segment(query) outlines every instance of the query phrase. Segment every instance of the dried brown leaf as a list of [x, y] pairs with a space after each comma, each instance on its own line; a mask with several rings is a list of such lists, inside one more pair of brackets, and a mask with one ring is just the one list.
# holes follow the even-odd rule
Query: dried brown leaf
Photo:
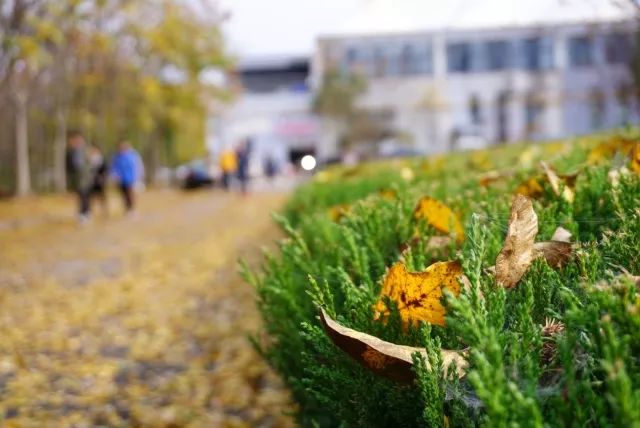
[[573, 252], [573, 248], [571, 242], [557, 241], [546, 241], [544, 242], [539, 242], [534, 244], [535, 253], [544, 257], [549, 265], [555, 268], [562, 267], [571, 259]]
[[530, 199], [522, 195], [516, 195], [512, 203], [511, 212], [507, 234], [503, 247], [496, 260], [496, 279], [498, 284], [506, 288], [513, 288], [519, 281], [528, 269], [536, 255], [534, 248], [534, 241], [538, 231], [538, 221]]
[[[412, 368], [413, 363], [412, 354], [417, 352], [424, 356], [427, 361], [426, 349], [390, 343], [373, 336], [341, 325], [328, 316], [325, 311], [321, 308], [321, 321], [325, 330], [332, 342], [364, 367], [376, 374], [403, 383], [411, 383], [415, 378], [415, 374]], [[456, 365], [457, 373], [460, 378], [464, 377], [467, 364], [463, 352], [441, 349], [445, 373], [454, 362]]]

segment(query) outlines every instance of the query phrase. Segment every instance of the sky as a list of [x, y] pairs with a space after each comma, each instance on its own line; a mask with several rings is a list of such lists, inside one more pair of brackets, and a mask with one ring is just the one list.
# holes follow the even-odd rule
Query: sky
[[308, 55], [313, 51], [314, 41], [318, 34], [330, 32], [342, 26], [347, 18], [357, 11], [359, 6], [369, 0], [218, 0], [219, 8], [230, 13], [229, 21], [225, 24], [225, 30], [231, 51], [242, 59], [276, 55]]
[[445, 28], [481, 28], [488, 26], [536, 25], [541, 23], [562, 22], [587, 22], [594, 19], [617, 16], [622, 13], [621, 4], [630, 7], [630, 0], [208, 0], [216, 2], [223, 13], [227, 13], [229, 18], [223, 27], [232, 53], [242, 60], [273, 56], [310, 55], [314, 49], [314, 43], [318, 35], [324, 34], [352, 32], [356, 33], [410, 31], [424, 30], [441, 26]]

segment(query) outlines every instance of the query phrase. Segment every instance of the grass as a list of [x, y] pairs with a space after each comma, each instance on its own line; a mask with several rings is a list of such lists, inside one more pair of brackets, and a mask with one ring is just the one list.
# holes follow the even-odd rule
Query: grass
[[[423, 159], [395, 160], [321, 172], [292, 196], [279, 222], [288, 236], [259, 272], [246, 275], [257, 288], [268, 341], [256, 341], [263, 355], [283, 375], [299, 405], [298, 420], [302, 426], [461, 426], [640, 426], [640, 305], [636, 285], [624, 275], [640, 275], [640, 181], [634, 173], [623, 175], [615, 185], [608, 174], [627, 160], [621, 155], [603, 159], [596, 165], [586, 162], [593, 146], [619, 137], [605, 135], [543, 145], [523, 145]], [[540, 222], [538, 240], [549, 239], [559, 225], [571, 231], [577, 247], [573, 261], [558, 271], [537, 259], [514, 290], [499, 288], [488, 270], [502, 247], [514, 191], [523, 180], [539, 174], [543, 158], [561, 174], [579, 171], [573, 204], [556, 195], [547, 181], [542, 181], [542, 193], [533, 203]], [[459, 259], [472, 286], [457, 298], [446, 298], [447, 326], [414, 325], [404, 332], [396, 310], [386, 324], [373, 319], [372, 304], [377, 300], [386, 268], [402, 257], [413, 270], [421, 270], [438, 260]], [[426, 347], [430, 365], [416, 357], [414, 368], [418, 379], [411, 385], [401, 385], [373, 375], [332, 344], [320, 325], [317, 307], [322, 306], [342, 324], [394, 343]], [[412, 212], [418, 199], [425, 195], [435, 197], [459, 213], [465, 224], [465, 243], [442, 250], [427, 250], [422, 243], [402, 251], [417, 229], [426, 238], [436, 231], [415, 222]], [[440, 348], [469, 350], [467, 375], [459, 380], [440, 370]], [[490, 169], [505, 176], [483, 187], [480, 180]], [[565, 327], [562, 333], [551, 334], [543, 327], [548, 319]], [[637, 130], [628, 130], [625, 139], [638, 139]], [[343, 214], [336, 216], [335, 206], [340, 206]]]

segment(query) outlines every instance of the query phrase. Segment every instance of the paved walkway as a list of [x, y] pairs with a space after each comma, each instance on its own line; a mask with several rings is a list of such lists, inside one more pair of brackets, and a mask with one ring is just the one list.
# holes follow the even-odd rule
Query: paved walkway
[[75, 201], [66, 197], [46, 197], [0, 202], [0, 419], [2, 426], [40, 427], [147, 426], [151, 427], [286, 426], [292, 422], [282, 413], [289, 410], [287, 395], [280, 382], [253, 351], [245, 334], [260, 327], [252, 290], [237, 275], [237, 261], [241, 256], [256, 266], [260, 259], [260, 246], [271, 244], [278, 234], [268, 215], [282, 203], [283, 196], [261, 194], [247, 197], [208, 192], [188, 194], [175, 191], [155, 191], [142, 195], [139, 212], [132, 219], [121, 216], [118, 200], [111, 200], [112, 216], [104, 219], [99, 211], [91, 223], [80, 228], [70, 215]]

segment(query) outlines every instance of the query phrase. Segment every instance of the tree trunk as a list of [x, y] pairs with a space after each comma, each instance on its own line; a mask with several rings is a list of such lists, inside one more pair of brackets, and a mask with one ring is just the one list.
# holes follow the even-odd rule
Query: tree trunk
[[16, 196], [25, 196], [31, 193], [30, 164], [29, 159], [28, 132], [28, 120], [27, 97], [26, 93], [20, 93], [15, 95], [16, 115], [15, 139], [16, 149]]
[[56, 113], [56, 129], [54, 143], [54, 162], [53, 166], [54, 170], [54, 182], [56, 191], [61, 192], [65, 192], [67, 187], [66, 176], [66, 144], [67, 122], [67, 112], [61, 108]]

